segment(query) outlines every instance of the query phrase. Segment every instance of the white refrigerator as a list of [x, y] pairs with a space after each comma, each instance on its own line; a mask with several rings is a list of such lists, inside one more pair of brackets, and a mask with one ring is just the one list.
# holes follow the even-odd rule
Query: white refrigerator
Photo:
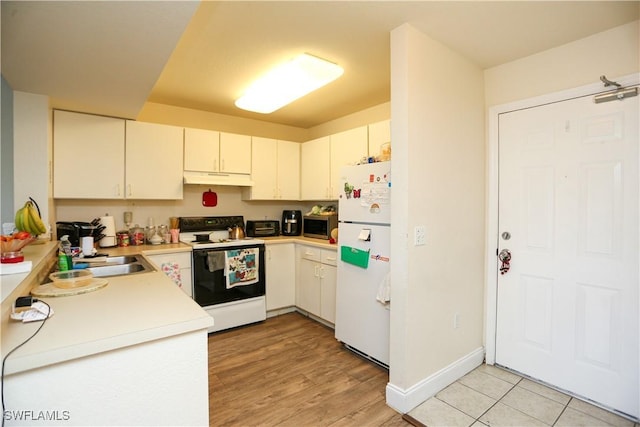
[[390, 220], [391, 166], [389, 161], [368, 164], [342, 167], [340, 175], [340, 195], [338, 205], [339, 224], [338, 229], [338, 255], [336, 301], [335, 337], [351, 349], [362, 355], [388, 367], [389, 363], [389, 350]]

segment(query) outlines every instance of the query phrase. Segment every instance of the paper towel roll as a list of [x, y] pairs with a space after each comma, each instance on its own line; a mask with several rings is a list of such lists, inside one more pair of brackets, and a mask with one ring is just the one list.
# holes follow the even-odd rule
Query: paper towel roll
[[104, 216], [100, 218], [100, 223], [105, 227], [102, 233], [106, 236], [99, 241], [99, 247], [111, 247], [116, 246], [116, 236], [115, 221], [113, 216]]

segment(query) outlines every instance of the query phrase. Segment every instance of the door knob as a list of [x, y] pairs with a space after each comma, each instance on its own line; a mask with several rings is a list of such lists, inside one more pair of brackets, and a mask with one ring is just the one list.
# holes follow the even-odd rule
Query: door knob
[[503, 275], [509, 271], [511, 258], [512, 257], [511, 253], [508, 249], [504, 249], [499, 252], [498, 257], [498, 258], [501, 263], [501, 265], [499, 269], [500, 270], [500, 274]]

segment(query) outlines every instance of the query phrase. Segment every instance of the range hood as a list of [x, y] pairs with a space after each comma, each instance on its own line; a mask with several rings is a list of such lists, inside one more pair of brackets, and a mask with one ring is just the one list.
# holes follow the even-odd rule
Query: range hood
[[184, 171], [184, 184], [197, 184], [210, 185], [233, 186], [253, 186], [254, 184], [249, 174], [238, 174], [216, 173], [186, 171]]

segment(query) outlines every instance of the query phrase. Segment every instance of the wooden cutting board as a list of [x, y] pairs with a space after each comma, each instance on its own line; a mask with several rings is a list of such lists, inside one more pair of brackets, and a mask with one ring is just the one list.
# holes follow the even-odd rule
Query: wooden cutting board
[[86, 285], [81, 287], [66, 289], [56, 287], [52, 282], [41, 285], [32, 289], [31, 293], [33, 296], [44, 297], [55, 297], [70, 296], [82, 294], [95, 291], [104, 287], [108, 284], [107, 279], [98, 278], [94, 278]]

